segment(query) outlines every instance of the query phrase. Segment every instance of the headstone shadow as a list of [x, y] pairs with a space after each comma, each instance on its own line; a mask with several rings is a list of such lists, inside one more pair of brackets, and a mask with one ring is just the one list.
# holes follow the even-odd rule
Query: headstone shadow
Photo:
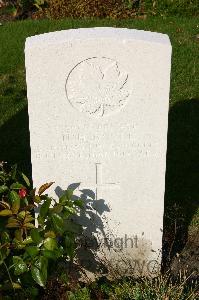
[[[188, 235], [188, 227], [198, 207], [199, 191], [199, 178], [198, 174], [199, 166], [199, 99], [193, 99], [176, 102], [170, 109], [169, 117], [166, 178], [165, 197], [164, 231], [163, 236], [163, 266], [167, 265], [175, 254], [181, 252], [186, 243]], [[17, 163], [24, 172], [30, 177], [31, 173], [30, 145], [27, 107], [16, 114], [0, 127], [0, 160], [4, 160], [11, 164]], [[107, 208], [102, 198], [95, 203], [98, 207], [95, 208], [98, 212], [96, 219], [96, 223], [89, 228], [94, 211], [94, 206], [89, 213], [83, 212], [81, 216], [85, 223], [86, 228], [85, 233], [95, 232], [103, 229], [102, 221], [100, 217]], [[82, 197], [85, 199], [85, 205], [89, 206], [92, 201], [93, 204], [94, 192], [90, 190], [85, 190]], [[87, 252], [92, 256], [94, 252], [93, 248]]]
[[166, 184], [165, 191], [165, 207], [164, 222], [163, 245], [163, 269], [168, 267], [174, 256], [182, 251], [187, 241], [188, 235], [188, 228], [192, 219], [198, 208], [199, 204], [199, 99], [192, 99], [190, 100], [180, 101], [174, 104], [170, 109], [169, 115], [168, 136], [167, 159]]
[[[73, 221], [83, 226], [83, 231], [78, 237], [79, 242], [76, 254], [76, 257], [81, 267], [87, 271], [94, 273], [106, 273], [107, 269], [104, 262], [100, 261], [97, 255], [97, 251], [99, 250], [99, 241], [96, 237], [100, 235], [100, 242], [104, 243], [108, 248], [107, 237], [104, 231], [104, 221], [102, 218], [104, 212], [110, 212], [110, 210], [106, 203], [105, 199], [96, 199], [96, 193], [90, 189], [83, 189], [79, 188], [80, 183], [73, 183], [68, 186], [68, 189], [76, 189], [80, 192], [80, 196], [73, 196], [73, 200], [80, 198], [83, 202], [83, 206], [85, 206], [81, 210], [79, 215], [72, 218]], [[64, 193], [61, 187], [57, 186], [55, 190], [56, 195], [59, 197]]]
[[26, 106], [7, 121], [7, 122], [0, 127], [0, 160], [8, 162], [9, 164], [13, 164], [17, 163], [18, 167], [31, 178], [31, 168], [30, 147], [29, 126], [28, 115], [28, 111]]

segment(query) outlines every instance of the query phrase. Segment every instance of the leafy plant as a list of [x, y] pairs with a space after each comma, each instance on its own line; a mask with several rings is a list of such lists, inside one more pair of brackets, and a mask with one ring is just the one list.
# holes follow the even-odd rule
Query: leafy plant
[[197, 287], [197, 282], [194, 284], [190, 284], [189, 277], [184, 276], [178, 280], [173, 280], [169, 274], [165, 274], [164, 276], [160, 275], [155, 278], [122, 278], [116, 281], [110, 281], [106, 278], [100, 279], [99, 280], [83, 286], [79, 285], [78, 288], [72, 291], [66, 291], [63, 294], [63, 298], [59, 299], [80, 300], [106, 299], [113, 300], [155, 300], [159, 299], [170, 300], [197, 300], [199, 295]]
[[15, 0], [11, 2], [9, 2], [7, 3], [4, 9], [4, 13], [8, 14], [14, 17], [15, 18], [23, 19], [29, 17], [35, 13], [38, 12], [42, 12], [43, 9], [47, 7], [47, 3], [46, 0]]
[[120, 18], [121, 19], [134, 17], [136, 14], [136, 10], [133, 5], [131, 5], [129, 0], [127, 6], [127, 0], [97, 0], [93, 1], [87, 0], [67, 0], [69, 1], [61, 0], [46, 0], [47, 4], [47, 7], [44, 11], [45, 15], [50, 18], [55, 19], [61, 19], [66, 17], [79, 18], [89, 17], [106, 18], [106, 17], [114, 19]]
[[45, 0], [34, 0], [33, 4], [39, 11], [42, 10], [43, 7], [45, 6], [46, 2]]
[[158, 15], [165, 16], [169, 15], [188, 16], [197, 16], [198, 14], [198, 1], [196, 0], [148, 0], [144, 0], [144, 4], [145, 10], [147, 14]]
[[[58, 260], [62, 259], [72, 261], [75, 255], [77, 233], [81, 230], [81, 226], [73, 222], [71, 217], [79, 212], [83, 205], [82, 201], [78, 197], [74, 197], [73, 190], [67, 189], [57, 202], [46, 194], [43, 194], [54, 182], [47, 183], [41, 186], [36, 194], [36, 189], [32, 189], [30, 181], [24, 174], [19, 172], [16, 166], [10, 168], [6, 168], [5, 164], [1, 162], [0, 167], [0, 263], [1, 267], [0, 272], [0, 292], [3, 293], [10, 290], [18, 290], [22, 289], [31, 294], [31, 299], [36, 296], [38, 287], [45, 287], [48, 277], [53, 269]], [[40, 210], [35, 218], [35, 209]]]

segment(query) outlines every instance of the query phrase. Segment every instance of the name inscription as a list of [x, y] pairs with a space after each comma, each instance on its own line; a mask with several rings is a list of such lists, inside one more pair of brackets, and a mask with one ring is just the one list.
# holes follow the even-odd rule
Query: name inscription
[[100, 159], [125, 158], [136, 157], [145, 158], [153, 156], [153, 152], [157, 157], [158, 149], [158, 141], [152, 141], [151, 136], [146, 134], [138, 134], [135, 124], [121, 125], [120, 129], [116, 132], [113, 126], [108, 125], [97, 125], [94, 131], [92, 127], [90, 130], [85, 126], [66, 126], [54, 128], [57, 133], [56, 136], [56, 140], [53, 140], [51, 144], [43, 149], [40, 145], [34, 148], [33, 154], [36, 159], [60, 159], [64, 160], [77, 159]]

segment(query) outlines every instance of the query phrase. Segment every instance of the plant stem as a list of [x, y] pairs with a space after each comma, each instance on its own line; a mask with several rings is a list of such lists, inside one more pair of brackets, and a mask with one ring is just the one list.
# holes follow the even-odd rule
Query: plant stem
[[[6, 261], [3, 261], [3, 265], [4, 265], [6, 270], [11, 284], [13, 289], [15, 295], [15, 290], [11, 276], [8, 268], [5, 262]], [[1, 252], [0, 251], [1, 259], [2, 261], [3, 259]]]
[[11, 283], [12, 287], [14, 291], [15, 294], [15, 289], [13, 283], [9, 270], [5, 262], [3, 262], [4, 265], [8, 274], [9, 279]]

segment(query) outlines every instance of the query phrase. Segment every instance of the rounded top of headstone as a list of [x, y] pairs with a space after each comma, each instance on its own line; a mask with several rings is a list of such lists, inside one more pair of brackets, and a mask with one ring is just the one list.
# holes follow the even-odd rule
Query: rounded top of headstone
[[96, 27], [94, 28], [85, 28], [73, 29], [51, 32], [33, 36], [26, 39], [26, 49], [33, 47], [38, 47], [44, 45], [55, 44], [64, 42], [69, 40], [84, 39], [97, 39], [101, 38], [106, 39], [135, 40], [139, 40], [147, 42], [158, 43], [165, 45], [170, 46], [170, 41], [168, 35], [160, 33], [141, 30], [123, 28], [103, 27]]

